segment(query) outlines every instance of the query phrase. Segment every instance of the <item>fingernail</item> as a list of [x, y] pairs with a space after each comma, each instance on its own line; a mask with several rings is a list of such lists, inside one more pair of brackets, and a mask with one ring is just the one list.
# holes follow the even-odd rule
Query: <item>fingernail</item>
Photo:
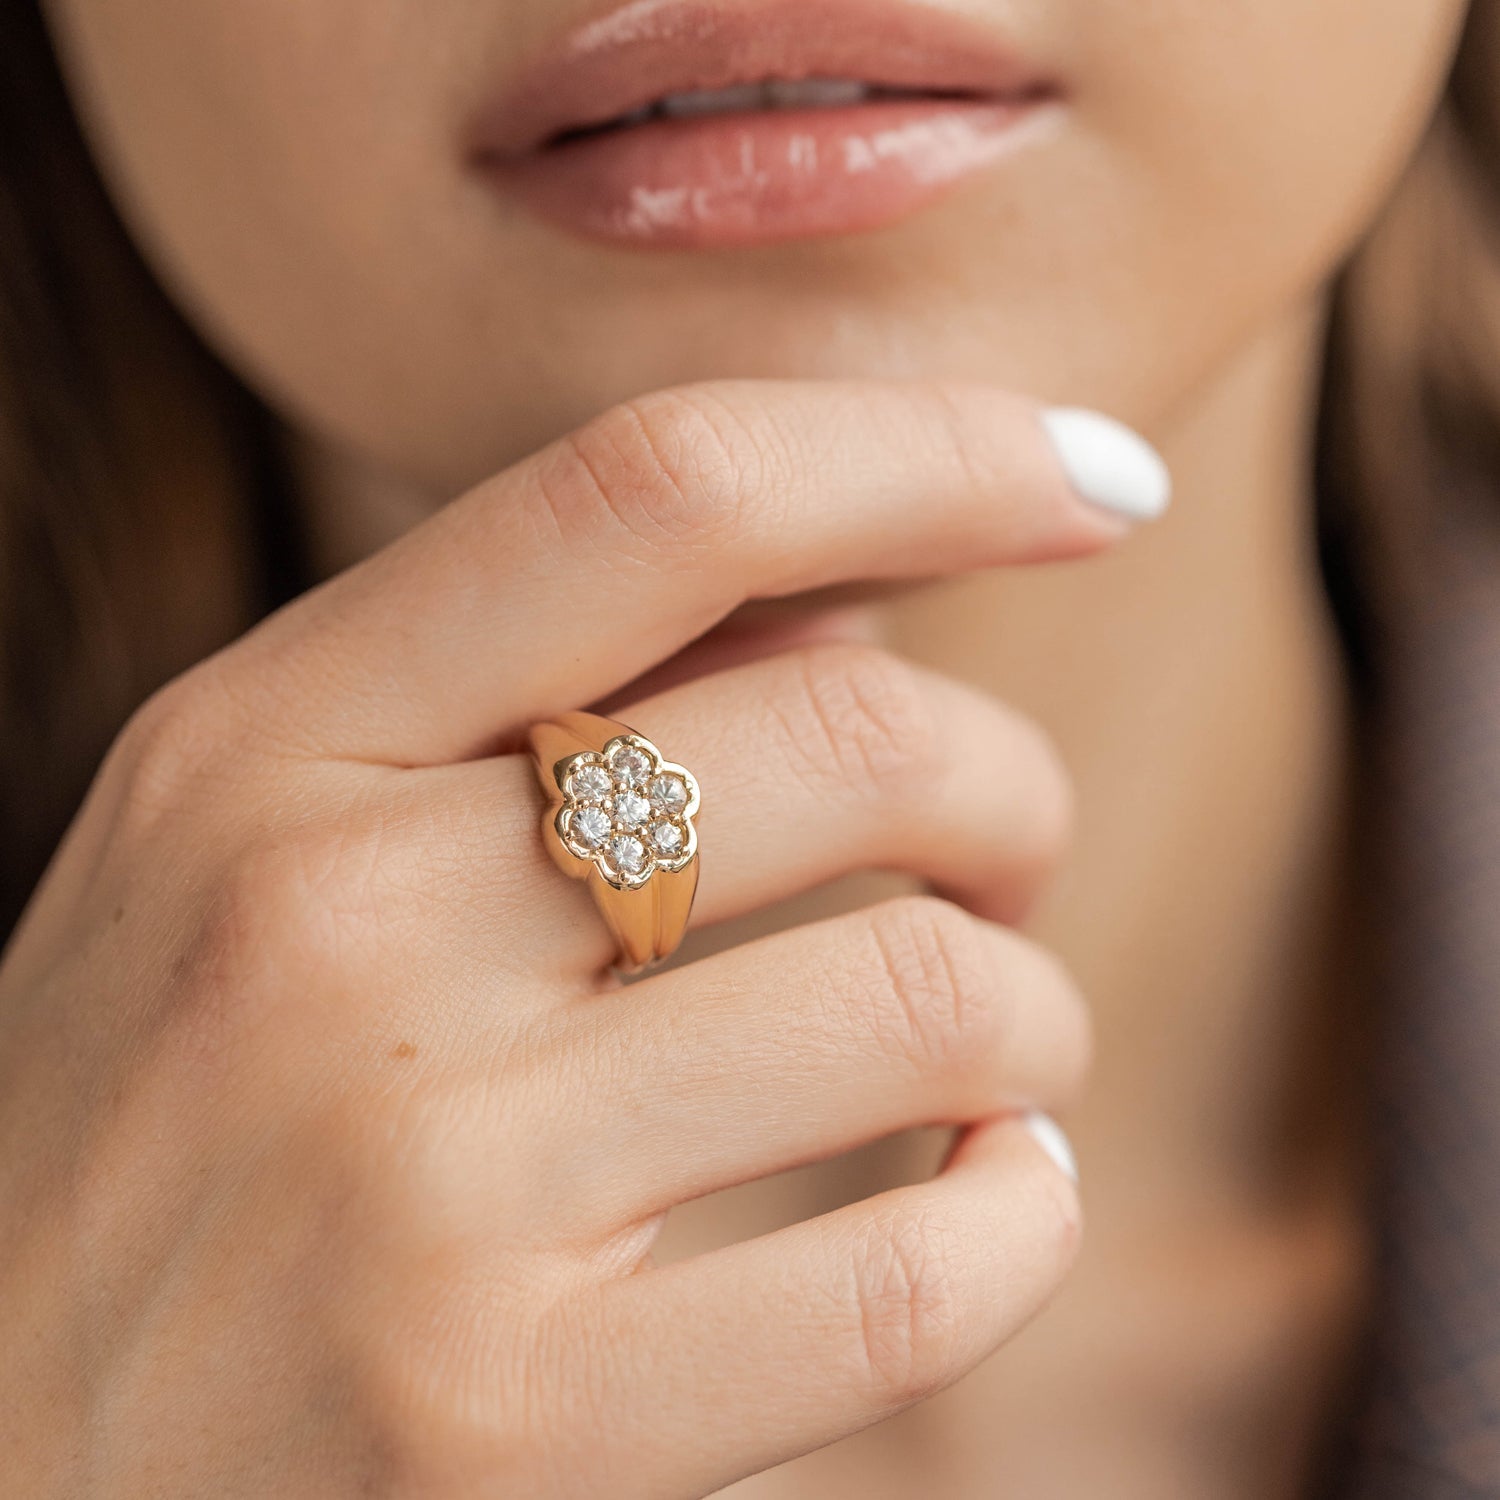
[[1076, 1157], [1068, 1137], [1050, 1115], [1038, 1110], [1030, 1110], [1023, 1115], [1020, 1122], [1057, 1166], [1076, 1185], [1079, 1179]]
[[1041, 422], [1076, 492], [1089, 503], [1132, 520], [1155, 519], [1167, 509], [1171, 492], [1171, 479], [1166, 464], [1154, 448], [1135, 431], [1105, 414], [1081, 408], [1051, 407], [1041, 412]]

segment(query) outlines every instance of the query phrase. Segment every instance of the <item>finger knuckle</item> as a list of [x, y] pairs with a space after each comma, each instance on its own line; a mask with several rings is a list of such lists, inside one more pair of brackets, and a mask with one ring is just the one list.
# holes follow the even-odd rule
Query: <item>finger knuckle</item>
[[951, 1074], [975, 1065], [995, 1052], [998, 1035], [1007, 1029], [1003, 1012], [1005, 993], [991, 982], [974, 919], [953, 904], [934, 897], [904, 897], [875, 909], [870, 918], [869, 938], [872, 960], [867, 970], [874, 1003], [866, 993], [867, 1022], [883, 1051], [905, 1061], [922, 1074]]
[[[487, 1344], [482, 1357], [476, 1340], [442, 1335], [439, 1331], [470, 1328], [484, 1323], [480, 1310], [449, 1294], [433, 1295], [429, 1278], [398, 1280], [403, 1307], [393, 1310], [379, 1331], [353, 1333], [347, 1343], [359, 1352], [351, 1362], [351, 1402], [364, 1428], [366, 1454], [380, 1468], [381, 1494], [421, 1496], [529, 1490], [544, 1476], [546, 1446], [539, 1441], [538, 1370], [528, 1323], [516, 1308], [502, 1345]], [[496, 1388], [506, 1391], [504, 1403], [492, 1399]]]
[[[455, 1438], [472, 1414], [464, 1400], [470, 1342], [445, 1339], [439, 1330], [478, 1327], [473, 1199], [462, 1179], [474, 1169], [448, 1110], [416, 1094], [388, 1095], [354, 1081], [330, 1088], [283, 1127], [278, 1167], [300, 1196], [301, 1217], [320, 1226], [326, 1252], [351, 1268], [351, 1280], [328, 1289], [329, 1343], [347, 1371], [352, 1410], [385, 1435], [384, 1449], [404, 1467], [425, 1457], [428, 1437]], [[493, 1288], [517, 1343], [527, 1327], [507, 1285]], [[488, 1248], [508, 1263], [514, 1244], [495, 1240]]]
[[331, 820], [292, 828], [268, 829], [233, 852], [216, 880], [205, 926], [206, 949], [220, 961], [214, 966], [245, 971], [267, 970], [309, 981], [335, 970], [351, 970], [356, 959], [391, 944], [393, 919], [399, 915], [389, 873], [382, 869], [382, 842], [379, 829]]
[[228, 705], [208, 673], [202, 669], [185, 674], [157, 690], [137, 708], [113, 743], [101, 772], [101, 781], [116, 788], [119, 821], [127, 831], [147, 832], [166, 818], [197, 804], [196, 793], [222, 781], [228, 730]]
[[569, 534], [586, 533], [589, 540], [631, 560], [659, 561], [664, 555], [677, 565], [711, 564], [744, 533], [755, 498], [767, 492], [774, 445], [756, 424], [709, 385], [657, 392], [621, 403], [564, 440], [569, 476], [551, 475], [552, 508]]
[[941, 740], [931, 700], [915, 667], [879, 648], [854, 645], [825, 645], [801, 652], [797, 709], [780, 711], [791, 753], [800, 761], [804, 775], [821, 790], [854, 790], [865, 801], [905, 795], [941, 762]]
[[862, 1381], [876, 1401], [896, 1408], [918, 1402], [951, 1382], [961, 1367], [964, 1315], [956, 1270], [961, 1248], [950, 1228], [932, 1210], [902, 1207], [881, 1214], [857, 1240], [854, 1249], [854, 1283], [858, 1334], [854, 1350]]

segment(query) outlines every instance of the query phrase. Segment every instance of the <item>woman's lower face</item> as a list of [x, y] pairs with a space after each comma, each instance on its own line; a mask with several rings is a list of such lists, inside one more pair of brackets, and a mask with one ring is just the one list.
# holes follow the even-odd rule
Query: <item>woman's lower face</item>
[[110, 185], [147, 257], [209, 339], [307, 438], [440, 501], [608, 405], [655, 387], [722, 376], [877, 376], [986, 379], [1160, 429], [1222, 359], [1323, 283], [1375, 211], [1427, 118], [1465, 11], [1456, 0], [839, 0], [633, 0], [412, 0], [372, 7], [365, 1], [46, 0], [72, 87]]

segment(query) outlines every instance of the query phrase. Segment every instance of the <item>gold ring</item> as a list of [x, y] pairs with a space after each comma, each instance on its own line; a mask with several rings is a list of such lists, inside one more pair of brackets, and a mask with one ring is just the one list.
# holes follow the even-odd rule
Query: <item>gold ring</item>
[[542, 791], [548, 800], [541, 836], [556, 864], [570, 878], [585, 880], [599, 910], [619, 946], [621, 971], [635, 972], [672, 954], [684, 937], [698, 881], [697, 833], [694, 820], [701, 804], [697, 780], [682, 766], [666, 760], [653, 743], [613, 718], [577, 711], [537, 723], [530, 729], [529, 742]]

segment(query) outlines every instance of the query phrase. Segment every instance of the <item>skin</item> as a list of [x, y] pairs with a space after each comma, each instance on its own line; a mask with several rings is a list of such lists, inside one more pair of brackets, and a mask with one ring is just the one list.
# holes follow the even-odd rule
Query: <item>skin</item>
[[[1343, 751], [1334, 654], [1306, 548], [1306, 440], [1326, 279], [1370, 219], [1422, 128], [1463, 14], [1458, 2], [972, 4], [1069, 81], [1068, 118], [1044, 145], [895, 230], [754, 252], [648, 259], [570, 242], [498, 200], [466, 171], [457, 143], [472, 108], [543, 39], [586, 13], [570, 0], [422, 4], [57, 0], [47, 5], [103, 169], [147, 256], [205, 332], [286, 416], [327, 570], [368, 560], [174, 685], [126, 730], [0, 971], [4, 1229], [0, 1305], [23, 1353], [5, 1372], [7, 1460], [42, 1494], [700, 1493], [745, 1476], [746, 1494], [967, 1493], [1291, 1494], [1357, 1300], [1350, 1164], [1336, 1111], [1309, 1123], [1292, 1081], [1339, 1004], [1332, 884]], [[789, 856], [732, 790], [717, 803], [698, 914], [695, 961], [600, 1000], [601, 937], [583, 894], [541, 862], [529, 766], [495, 750], [539, 712], [603, 698], [713, 787], [790, 786], [799, 848]], [[1178, 478], [1174, 517], [1135, 538], [1071, 496], [1034, 420], [1038, 399], [1106, 408], [1156, 437]], [[771, 658], [767, 614], [681, 650], [746, 599], [1001, 566], [879, 610], [881, 645], [809, 644]], [[1074, 1191], [1012, 1119], [1017, 1106], [1070, 1101], [1090, 1050], [1079, 981], [1098, 1012], [1098, 1084], [1069, 1116], [1089, 1172], [1091, 1239], [1069, 1293], [1004, 1356], [930, 1401], [1015, 1330], [1055, 1288], [1079, 1234]], [[946, 895], [870, 903], [871, 885], [765, 912], [817, 882], [875, 867], [937, 883]], [[915, 790], [955, 776], [961, 750], [996, 767], [980, 815]], [[712, 1191], [935, 1122], [970, 1127], [929, 1184], [949, 1136], [927, 1131], [723, 1196]], [[1077, 801], [1076, 858], [1024, 937], [1013, 932], [1062, 854]], [[814, 766], [780, 727], [859, 752]], [[598, 590], [634, 629], [607, 630]]]

